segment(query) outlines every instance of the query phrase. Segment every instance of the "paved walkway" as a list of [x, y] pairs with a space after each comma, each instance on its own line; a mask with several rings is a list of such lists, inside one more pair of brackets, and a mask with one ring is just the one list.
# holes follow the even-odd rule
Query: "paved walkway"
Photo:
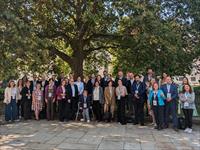
[[145, 126], [143, 127], [131, 125], [131, 124], [124, 126], [114, 123], [110, 124], [100, 123], [99, 124], [91, 123], [90, 124], [77, 122], [64, 123], [60, 123], [56, 121], [52, 121], [48, 122], [44, 120], [39, 121], [35, 121], [31, 120], [33, 121], [21, 122], [12, 124], [2, 125], [0, 127], [0, 150], [9, 149], [28, 149], [26, 150], [35, 149], [41, 149], [48, 150], [52, 149], [56, 150], [63, 149], [81, 149], [88, 150], [92, 149], [105, 150], [145, 150], [155, 150], [159, 149], [166, 150], [185, 149], [190, 150], [190, 149], [199, 150], [200, 148], [200, 126], [195, 126], [193, 134], [187, 134], [182, 131], [176, 132], [171, 129], [168, 129], [161, 131], [154, 130], [152, 126]]

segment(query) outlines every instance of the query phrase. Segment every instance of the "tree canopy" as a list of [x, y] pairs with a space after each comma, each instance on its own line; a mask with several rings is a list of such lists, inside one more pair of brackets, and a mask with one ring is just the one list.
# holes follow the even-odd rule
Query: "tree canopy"
[[117, 1], [105, 0], [36, 0], [1, 0], [0, 29], [0, 57], [1, 77], [10, 76], [14, 76], [21, 72], [27, 71], [38, 72], [42, 72], [47, 71], [51, 64], [54, 63], [58, 71], [62, 71], [66, 67], [71, 69], [76, 76], [81, 76], [85, 73], [89, 73], [98, 70], [98, 67], [105, 66], [109, 63], [113, 64], [115, 70], [120, 67], [125, 71], [143, 72], [147, 67], [151, 67], [159, 73], [164, 71], [173, 74], [181, 74], [190, 72], [194, 61], [199, 59], [200, 53], [199, 44], [200, 2], [197, 0], [185, 0], [181, 1], [169, 0], [121, 0]]

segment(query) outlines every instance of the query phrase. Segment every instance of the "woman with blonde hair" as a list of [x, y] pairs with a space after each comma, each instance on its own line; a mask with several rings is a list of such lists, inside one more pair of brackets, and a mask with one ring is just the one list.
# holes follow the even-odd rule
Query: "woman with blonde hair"
[[5, 88], [4, 99], [4, 103], [6, 104], [5, 107], [5, 120], [10, 122], [11, 121], [15, 121], [17, 118], [17, 101], [16, 103], [17, 95], [17, 87], [16, 89], [14, 80], [10, 80], [6, 89]]
[[[111, 79], [108, 83], [108, 85], [109, 86], [105, 87], [104, 94], [105, 101], [104, 106], [104, 113], [106, 114], [110, 112], [111, 114], [112, 121], [114, 119], [115, 103], [115, 98], [116, 96], [115, 91], [115, 87], [113, 87], [113, 82]], [[108, 121], [110, 121], [110, 118], [107, 117]]]

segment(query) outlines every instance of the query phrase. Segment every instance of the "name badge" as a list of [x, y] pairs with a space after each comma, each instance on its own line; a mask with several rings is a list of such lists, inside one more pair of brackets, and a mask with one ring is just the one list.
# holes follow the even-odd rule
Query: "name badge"
[[42, 99], [42, 97], [40, 96], [38, 96], [38, 100], [41, 101]]
[[171, 93], [167, 93], [167, 98], [170, 99], [171, 99]]
[[44, 91], [44, 87], [42, 87], [41, 90]]
[[52, 93], [50, 93], [49, 92], [48, 97], [52, 97]]
[[28, 99], [31, 99], [31, 96], [28, 96]]
[[138, 90], [137, 91], [136, 89], [135, 94], [138, 94]]
[[87, 103], [84, 103], [83, 106], [83, 108], [87, 108]]
[[189, 103], [188, 102], [184, 102], [184, 107], [189, 107]]
[[153, 106], [157, 106], [157, 101], [155, 100], [153, 100]]
[[121, 98], [121, 96], [119, 94], [117, 99], [120, 100]]

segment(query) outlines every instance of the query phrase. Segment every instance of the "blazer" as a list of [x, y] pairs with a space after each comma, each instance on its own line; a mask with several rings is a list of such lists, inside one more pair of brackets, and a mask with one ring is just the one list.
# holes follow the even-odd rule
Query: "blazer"
[[[20, 93], [22, 97], [22, 102], [29, 100], [32, 100], [32, 92], [33, 92], [31, 87], [29, 87], [29, 88], [25, 86], [21, 91], [21, 93]], [[30, 98], [30, 99], [27, 98], [29, 97], [25, 95], [29, 93], [27, 92], [30, 90], [31, 97]]]
[[[191, 94], [190, 92], [188, 96], [187, 97], [185, 93], [181, 93], [180, 92], [179, 97], [181, 104], [181, 108], [184, 109], [195, 109], [195, 94], [193, 91]], [[187, 105], [184, 104], [188, 103], [187, 104]]]
[[105, 103], [108, 104], [115, 104], [115, 99], [116, 95], [115, 91], [115, 87], [112, 87], [112, 95], [110, 95], [110, 91], [109, 87], [105, 87], [104, 93]]
[[[83, 108], [84, 104], [84, 96], [82, 95], [81, 94], [79, 98], [80, 106], [81, 107]], [[91, 99], [88, 95], [86, 99], [87, 108], [89, 108], [91, 105]]]
[[[8, 87], [5, 89], [4, 96], [4, 101], [3, 102], [7, 104], [9, 104], [11, 101], [12, 91], [10, 87]], [[18, 92], [17, 88], [13, 87], [16, 89], [16, 100], [17, 98], [17, 94], [18, 96], [17, 92]]]
[[[45, 88], [45, 99], [46, 99], [50, 98], [48, 97], [49, 91], [48, 93], [49, 87], [49, 86], [48, 84]], [[54, 84], [53, 89], [52, 95], [53, 93], [52, 97], [53, 99], [56, 98], [56, 86]]]
[[[72, 94], [72, 89], [70, 84], [68, 84], [66, 88], [67, 99], [70, 99], [71, 101], [73, 94], [72, 96], [73, 92]], [[78, 101], [78, 87], [75, 83], [74, 85], [75, 91], [75, 97]]]
[[[125, 87], [126, 86], [127, 80], [125, 77], [122, 77], [122, 83]], [[115, 80], [115, 88], [116, 86], [117, 88], [118, 84], [119, 77], [116, 77]]]
[[[165, 101], [164, 103], [166, 97], [164, 96], [165, 97], [161, 96], [164, 95], [163, 91], [162, 90], [158, 90], [157, 96], [158, 98], [158, 105], [160, 106], [164, 106], [165, 105]], [[154, 92], [155, 91], [151, 90], [148, 97], [148, 102], [149, 100], [150, 105], [152, 105], [153, 98], [154, 96]]]
[[[171, 84], [170, 89], [171, 96], [172, 100], [176, 100], [178, 97], [178, 93], [177, 86], [175, 84]], [[164, 93], [167, 98], [168, 89], [167, 88], [167, 84], [165, 84], [161, 86], [161, 89]]]
[[[141, 98], [139, 99], [143, 99], [144, 100], [146, 96], [146, 84], [145, 83], [140, 81], [139, 84], [135, 81], [134, 82], [132, 86], [132, 93], [134, 97], [136, 91], [138, 91], [138, 96]], [[137, 87], [139, 85], [138, 90]]]
[[[99, 86], [99, 98], [100, 104], [104, 104], [104, 97], [103, 92], [103, 88]], [[95, 100], [93, 98], [95, 97], [93, 96], [94, 94], [93, 95], [94, 91], [95, 88], [94, 87], [92, 94], [92, 99]]]
[[134, 79], [132, 84], [131, 85], [131, 80], [127, 80], [127, 81], [126, 85], [128, 94], [132, 94], [132, 86], [134, 82]]
[[92, 83], [91, 79], [87, 82], [86, 86], [86, 90], [87, 90], [89, 95], [92, 95], [93, 91], [94, 84]]
[[[63, 92], [62, 86], [59, 86], [56, 91], [56, 94], [57, 100], [62, 100], [64, 98], [60, 95], [64, 93]], [[66, 92], [66, 86], [65, 88], [65, 94], [66, 94], [67, 90]], [[65, 95], [65, 99], [66, 99], [66, 95]]]

